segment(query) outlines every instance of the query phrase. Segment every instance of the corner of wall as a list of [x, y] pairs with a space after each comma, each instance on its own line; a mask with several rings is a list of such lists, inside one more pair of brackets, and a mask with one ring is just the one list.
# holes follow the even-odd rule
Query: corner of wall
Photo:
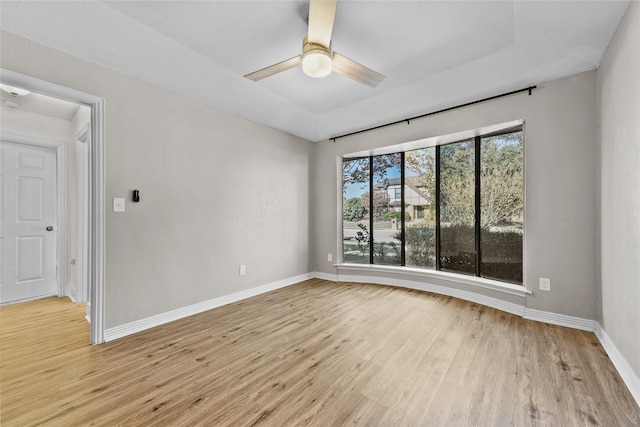
[[[604, 54], [596, 76], [598, 147], [598, 181], [597, 208], [599, 257], [597, 263], [597, 301], [596, 310], [603, 341], [620, 356], [610, 356], [621, 372], [629, 370], [630, 388], [636, 387], [636, 401], [640, 393], [637, 379], [640, 371], [640, 314], [636, 308], [640, 299], [640, 266], [637, 261], [640, 257], [640, 227], [637, 223], [637, 211], [640, 204], [640, 194], [636, 191], [640, 183], [640, 172], [637, 167], [637, 161], [640, 157], [640, 147], [637, 143], [640, 137], [640, 84], [637, 77], [640, 73], [640, 2], [631, 1], [611, 41]], [[625, 362], [616, 364], [615, 357]]]

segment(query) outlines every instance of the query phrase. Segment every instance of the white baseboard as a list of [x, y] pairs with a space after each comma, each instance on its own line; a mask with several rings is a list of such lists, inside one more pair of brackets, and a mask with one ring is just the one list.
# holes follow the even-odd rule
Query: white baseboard
[[105, 330], [104, 337], [105, 342], [114, 340], [120, 338], [151, 328], [209, 310], [218, 307], [291, 285], [295, 284], [314, 277], [311, 273], [301, 275], [270, 283], [253, 288], [241, 291], [170, 311], [111, 328]]
[[572, 316], [565, 315], [544, 311], [534, 309], [526, 308], [523, 318], [541, 322], [573, 328], [592, 332], [596, 330], [597, 323], [596, 321]]
[[0, 306], [8, 306], [27, 302], [36, 301], [42, 299], [57, 297], [65, 297], [57, 294], [44, 294], [46, 295], [42, 295], [34, 297], [16, 300], [0, 303]]
[[76, 292], [76, 288], [74, 283], [70, 282], [68, 282], [66, 286], [66, 291], [65, 296], [69, 297], [75, 304], [76, 302], [75, 296]]
[[338, 276], [339, 275], [320, 272], [315, 272], [311, 273], [314, 278], [317, 278], [332, 281], [338, 282], [339, 280]]
[[596, 323], [595, 333], [610, 359], [634, 398], [639, 407], [640, 405], [640, 380], [637, 374], [633, 370], [623, 355], [622, 355], [606, 332], [599, 323]]

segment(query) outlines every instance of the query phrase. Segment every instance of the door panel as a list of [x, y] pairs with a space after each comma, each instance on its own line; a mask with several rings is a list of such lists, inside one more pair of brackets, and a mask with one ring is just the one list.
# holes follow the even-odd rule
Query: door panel
[[35, 280], [44, 279], [44, 240], [43, 236], [18, 236], [16, 248], [17, 258], [17, 266], [16, 279], [18, 283]]
[[44, 221], [44, 213], [43, 209], [44, 195], [44, 179], [17, 176], [17, 194], [18, 206], [16, 218], [18, 223], [33, 222], [40, 222]]
[[0, 209], [1, 229], [0, 261], [2, 266], [0, 277], [0, 303], [4, 303], [55, 295], [58, 291], [56, 262], [57, 216], [57, 189], [56, 152], [50, 149], [2, 141], [0, 151], [0, 182], [2, 186], [2, 193]]
[[23, 168], [31, 168], [39, 170], [44, 170], [44, 156], [40, 155], [32, 155], [25, 153], [18, 153], [18, 167]]

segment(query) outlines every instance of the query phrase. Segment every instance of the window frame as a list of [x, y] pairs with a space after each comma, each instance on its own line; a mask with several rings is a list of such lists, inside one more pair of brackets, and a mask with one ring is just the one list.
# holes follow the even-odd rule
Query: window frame
[[[347, 154], [338, 157], [340, 194], [342, 194], [343, 184], [342, 166], [343, 161], [358, 158], [369, 157], [372, 166], [373, 156], [400, 153], [402, 159], [401, 170], [401, 236], [401, 264], [397, 266], [386, 266], [373, 263], [344, 263], [342, 240], [344, 229], [341, 224], [339, 231], [339, 261], [334, 265], [340, 269], [390, 271], [415, 275], [453, 279], [457, 282], [478, 285], [482, 287], [504, 291], [519, 295], [533, 293], [527, 288], [526, 277], [526, 255], [525, 251], [526, 227], [526, 160], [525, 156], [526, 146], [525, 120], [516, 120], [491, 126], [408, 142], [392, 146], [383, 147], [362, 152]], [[482, 263], [481, 250], [481, 241], [478, 236], [481, 232], [480, 216], [481, 212], [481, 177], [482, 172], [481, 155], [481, 139], [521, 131], [523, 133], [522, 146], [523, 205], [522, 256], [522, 282], [518, 283], [482, 277], [480, 273]], [[440, 247], [440, 203], [440, 146], [473, 139], [474, 152], [477, 157], [474, 164], [475, 184], [475, 219], [474, 224], [476, 256], [475, 269], [476, 274], [472, 275], [441, 270]], [[435, 178], [436, 182], [435, 207], [435, 216], [436, 264], [435, 268], [406, 266], [405, 202], [405, 153], [409, 151], [435, 147], [436, 158]], [[338, 215], [342, 223], [342, 197], [340, 197]], [[374, 241], [370, 239], [370, 253]]]

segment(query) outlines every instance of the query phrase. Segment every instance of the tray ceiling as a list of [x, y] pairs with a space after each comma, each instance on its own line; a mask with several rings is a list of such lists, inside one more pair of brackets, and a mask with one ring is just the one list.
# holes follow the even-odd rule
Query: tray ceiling
[[3, 2], [0, 23], [4, 30], [255, 121], [317, 142], [337, 135], [596, 68], [628, 5], [628, 1], [338, 1], [332, 41], [335, 50], [385, 75], [387, 79], [373, 89], [334, 73], [323, 79], [309, 78], [296, 68], [257, 82], [242, 78], [245, 74], [299, 54], [306, 27], [308, 3], [295, 1], [261, 1]]

